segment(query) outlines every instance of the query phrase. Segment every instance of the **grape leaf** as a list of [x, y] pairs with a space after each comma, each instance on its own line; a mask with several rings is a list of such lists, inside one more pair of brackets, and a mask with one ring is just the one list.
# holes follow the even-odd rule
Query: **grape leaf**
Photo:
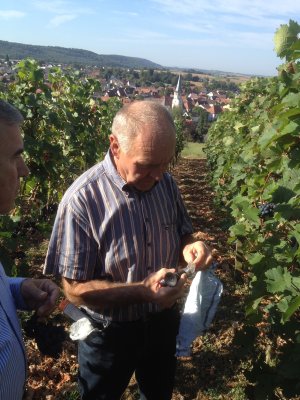
[[290, 273], [288, 272], [286, 268], [278, 267], [276, 268], [272, 268], [272, 269], [265, 272], [266, 279], [265, 279], [267, 286], [267, 290], [271, 293], [284, 292], [285, 290], [290, 288], [292, 283], [292, 277]]
[[294, 21], [290, 20], [289, 25], [285, 24], [286, 25], [281, 25], [276, 31], [274, 37], [275, 50], [278, 56], [281, 58], [285, 57], [290, 54], [291, 51], [290, 48], [294, 42], [296, 42], [298, 38], [297, 35], [298, 35], [300, 31], [300, 27], [298, 23]]
[[289, 93], [288, 95], [284, 97], [282, 101], [286, 106], [291, 107], [299, 107], [300, 103], [300, 93]]
[[293, 300], [289, 305], [287, 309], [283, 315], [282, 318], [282, 322], [285, 322], [289, 320], [292, 315], [300, 306], [300, 296], [298, 296], [293, 299]]

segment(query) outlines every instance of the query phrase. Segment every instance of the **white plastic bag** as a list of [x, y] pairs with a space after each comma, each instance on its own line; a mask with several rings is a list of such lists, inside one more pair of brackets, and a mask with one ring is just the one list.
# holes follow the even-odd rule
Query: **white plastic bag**
[[97, 330], [96, 327], [95, 329], [89, 319], [85, 317], [78, 320], [71, 325], [69, 331], [69, 335], [71, 339], [75, 341], [78, 340], [84, 340], [93, 332]]
[[203, 334], [209, 327], [215, 314], [223, 290], [223, 286], [220, 280], [214, 273], [216, 266], [215, 262], [211, 267], [204, 271], [198, 271], [195, 276], [191, 284], [184, 308], [180, 323], [179, 332], [177, 336], [176, 353], [176, 357], [185, 356], [190, 356], [191, 352], [191, 345], [195, 338]]

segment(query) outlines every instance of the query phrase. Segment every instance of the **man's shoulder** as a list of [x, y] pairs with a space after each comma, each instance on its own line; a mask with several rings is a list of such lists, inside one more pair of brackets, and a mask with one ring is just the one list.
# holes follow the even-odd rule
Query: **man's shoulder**
[[106, 178], [105, 169], [102, 161], [92, 167], [86, 171], [75, 180], [72, 185], [68, 188], [63, 197], [62, 202], [69, 202], [71, 198], [77, 197], [82, 193], [84, 193], [92, 189], [95, 185], [99, 186]]
[[71, 189], [72, 187], [76, 189], [76, 188], [80, 190], [80, 189], [92, 184], [97, 183], [103, 179], [103, 175], [105, 175], [105, 170], [103, 160], [86, 171], [75, 180], [73, 184], [70, 188]]

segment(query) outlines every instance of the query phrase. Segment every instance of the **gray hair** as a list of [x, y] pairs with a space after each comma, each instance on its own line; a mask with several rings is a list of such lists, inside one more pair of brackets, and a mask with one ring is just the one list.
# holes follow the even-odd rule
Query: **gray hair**
[[1, 99], [0, 100], [0, 122], [10, 125], [18, 124], [19, 125], [25, 120], [20, 112], [20, 111], [13, 106], [7, 102]]
[[144, 125], [151, 125], [154, 129], [161, 130], [162, 126], [167, 127], [166, 133], [175, 133], [176, 131], [172, 115], [170, 113], [167, 108], [160, 104], [153, 101], [136, 101], [123, 107], [119, 110], [114, 118], [112, 126], [112, 133], [118, 140], [120, 148], [123, 152], [128, 153], [134, 140], [139, 134], [143, 128]]

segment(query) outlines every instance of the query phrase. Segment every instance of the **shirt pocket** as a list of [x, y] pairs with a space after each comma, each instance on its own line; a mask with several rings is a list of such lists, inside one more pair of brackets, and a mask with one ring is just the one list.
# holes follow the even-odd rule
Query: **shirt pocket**
[[177, 228], [177, 224], [178, 223], [170, 221], [172, 222], [162, 222], [161, 225], [161, 229], [162, 233], [175, 232], [176, 232]]
[[170, 267], [175, 267], [178, 262], [180, 243], [180, 236], [178, 230], [177, 222], [173, 221], [162, 221], [160, 229], [160, 236], [159, 240], [160, 242], [160, 246], [161, 264]]

